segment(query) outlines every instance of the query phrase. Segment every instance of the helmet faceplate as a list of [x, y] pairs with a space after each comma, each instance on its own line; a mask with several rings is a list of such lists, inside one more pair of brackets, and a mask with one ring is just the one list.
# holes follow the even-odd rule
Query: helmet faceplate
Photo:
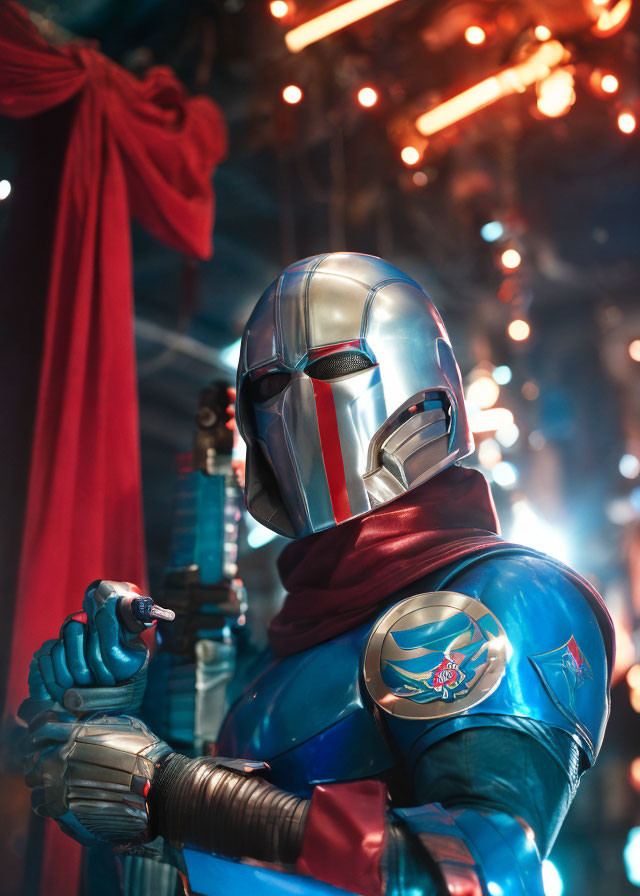
[[248, 509], [261, 524], [289, 537], [305, 536], [357, 517], [415, 487], [474, 450], [466, 418], [460, 376], [444, 325], [429, 297], [411, 278], [380, 258], [352, 253], [336, 253], [308, 258], [289, 266], [261, 297], [245, 328], [238, 371], [238, 426], [247, 444], [246, 499]]

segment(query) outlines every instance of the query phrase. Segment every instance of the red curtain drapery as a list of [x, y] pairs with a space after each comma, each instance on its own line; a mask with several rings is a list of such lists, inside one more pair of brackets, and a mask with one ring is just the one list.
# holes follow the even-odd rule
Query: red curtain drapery
[[[65, 616], [80, 606], [85, 585], [98, 577], [142, 582], [146, 580], [142, 515], [137, 396], [134, 355], [130, 226], [131, 215], [166, 245], [200, 258], [210, 256], [214, 203], [211, 175], [226, 151], [226, 131], [220, 109], [207, 98], [189, 98], [169, 69], [154, 68], [140, 81], [87, 45], [50, 46], [39, 34], [20, 5], [6, 1], [0, 5], [0, 114], [22, 119], [70, 103], [68, 139], [62, 168], [50, 258], [33, 246], [33, 264], [49, 265], [41, 365], [32, 446], [5, 709], [11, 715], [26, 694], [26, 678], [31, 654], [46, 638], [53, 637]], [[44, 847], [42, 886], [49, 896], [73, 893], [79, 854], [53, 824], [48, 826]], [[2, 291], [6, 302], [21, 302], [21, 296]]]
[[206, 97], [188, 98], [170, 70], [155, 67], [140, 81], [89, 46], [52, 47], [41, 37], [22, 8], [10, 1], [0, 8], [0, 115], [28, 117], [70, 100], [75, 104], [61, 180], [48, 290], [42, 364], [35, 424], [6, 707], [13, 712], [25, 693], [28, 664], [33, 651], [52, 634], [67, 613], [79, 608], [85, 584], [98, 577], [144, 582], [145, 576], [133, 328], [130, 223], [131, 214], [165, 244], [198, 257], [210, 256], [214, 201], [210, 177], [226, 151], [226, 133], [220, 109]]

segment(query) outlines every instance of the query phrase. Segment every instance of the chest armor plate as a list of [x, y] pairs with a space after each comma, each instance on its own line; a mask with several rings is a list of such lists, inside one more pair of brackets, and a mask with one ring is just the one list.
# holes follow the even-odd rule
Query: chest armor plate
[[316, 784], [377, 776], [393, 766], [394, 761], [370, 709], [364, 705], [359, 672], [363, 648], [371, 626], [366, 624], [333, 640], [279, 661], [272, 661], [232, 707], [225, 721], [218, 743], [220, 755], [264, 760], [270, 764], [272, 771], [269, 779], [278, 786], [307, 796]]

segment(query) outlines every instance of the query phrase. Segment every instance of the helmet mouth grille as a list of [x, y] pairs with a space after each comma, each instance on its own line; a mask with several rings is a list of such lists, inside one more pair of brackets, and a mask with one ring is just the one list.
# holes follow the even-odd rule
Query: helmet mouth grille
[[452, 440], [454, 419], [452, 405], [446, 392], [442, 390], [431, 390], [416, 394], [394, 413], [374, 435], [369, 446], [367, 473], [371, 473], [384, 464], [383, 454], [389, 455], [392, 448], [418, 432], [423, 431], [424, 445], [446, 436], [445, 445], [447, 454]]

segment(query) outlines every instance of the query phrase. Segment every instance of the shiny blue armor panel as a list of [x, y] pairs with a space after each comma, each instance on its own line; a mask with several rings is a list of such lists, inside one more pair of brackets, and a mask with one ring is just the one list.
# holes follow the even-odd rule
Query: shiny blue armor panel
[[[495, 690], [473, 707], [451, 715], [430, 720], [395, 718], [377, 707], [367, 694], [362, 675], [363, 654], [372, 628], [371, 622], [339, 637], [282, 660], [273, 660], [229, 711], [218, 744], [220, 754], [269, 761], [273, 784], [308, 797], [316, 784], [388, 776], [398, 764], [398, 750], [411, 768], [426, 748], [464, 727], [499, 725], [526, 731], [556, 756], [554, 739], [545, 734], [550, 727], [564, 730], [578, 742], [589, 763], [595, 760], [608, 714], [607, 623], [553, 563], [525, 549], [505, 548], [504, 554], [495, 553], [460, 562], [428, 576], [396, 595], [398, 599], [444, 587], [477, 599], [499, 620], [512, 647], [504, 674]], [[456, 834], [470, 851], [484, 881], [495, 880], [505, 894], [540, 894], [539, 858], [518, 823], [506, 816], [466, 811], [455, 819]], [[187, 866], [198, 864], [198, 874], [203, 875], [202, 861], [210, 861], [210, 888], [201, 890], [206, 896], [217, 893], [218, 865], [225, 861], [225, 874], [232, 876], [237, 891], [268, 892], [279, 883], [268, 873], [263, 886], [249, 867], [185, 850]], [[453, 824], [437, 814], [445, 811], [433, 805], [403, 811], [402, 820], [420, 837], [444, 824]], [[510, 889], [509, 879], [521, 872], [531, 889]], [[312, 881], [296, 876], [296, 892], [312, 892]], [[452, 751], [451, 762], [455, 768], [456, 754]]]
[[[590, 764], [595, 760], [608, 715], [607, 658], [603, 633], [604, 625], [584, 597], [551, 562], [527, 552], [508, 549], [506, 555], [493, 554], [449, 567], [419, 581], [398, 596], [447, 588], [480, 599], [499, 619], [513, 648], [503, 680], [493, 693], [474, 707], [440, 720], [404, 719], [383, 715], [394, 741], [411, 763], [431, 744], [466, 726], [495, 724], [518, 728], [519, 719], [530, 719], [567, 732], [578, 741]], [[361, 658], [372, 624], [367, 624], [328, 642], [270, 665], [231, 709], [222, 730], [218, 749], [229, 755], [264, 759], [273, 766], [273, 782], [286, 789], [308, 794], [318, 781], [341, 781], [381, 774], [395, 763], [361, 682]], [[317, 756], [323, 754], [322, 774], [301, 758]], [[567, 648], [574, 640], [576, 657]], [[541, 735], [543, 746], [553, 749]]]

